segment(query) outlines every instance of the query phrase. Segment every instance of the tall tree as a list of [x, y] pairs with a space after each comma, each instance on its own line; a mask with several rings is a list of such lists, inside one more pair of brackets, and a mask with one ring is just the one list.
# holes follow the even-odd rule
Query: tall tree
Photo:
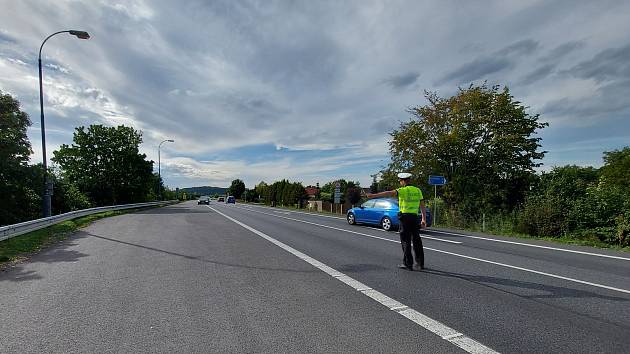
[[0, 225], [9, 224], [36, 218], [39, 214], [41, 198], [38, 194], [37, 187], [43, 188], [43, 178], [36, 182], [31, 176], [32, 172], [27, 164], [32, 150], [26, 132], [31, 123], [27, 114], [21, 110], [20, 103], [9, 94], [5, 94], [0, 91], [0, 214]]
[[63, 177], [72, 182], [93, 201], [94, 205], [104, 205], [139, 202], [147, 200], [152, 188], [155, 184], [153, 173], [153, 161], [146, 161], [146, 154], [139, 154], [139, 146], [142, 141], [142, 133], [126, 126], [108, 127], [101, 125], [92, 125], [87, 128], [79, 127], [75, 129], [72, 146], [62, 145], [59, 150], [54, 152], [53, 161], [60, 166]]
[[436, 93], [424, 92], [429, 104], [409, 109], [412, 120], [403, 123], [391, 133], [390, 152], [393, 160], [388, 169], [389, 175], [398, 170], [410, 171], [415, 177], [417, 184], [427, 187], [427, 177], [431, 174], [446, 175], [449, 183], [443, 192], [448, 203], [457, 207], [468, 216], [477, 217], [482, 210], [501, 209], [510, 209], [522, 202], [534, 176], [534, 168], [539, 166], [545, 152], [539, 151], [541, 138], [534, 135], [548, 124], [539, 122], [539, 115], [531, 115], [526, 112], [527, 108], [513, 98], [507, 87], [501, 88], [497, 86], [488, 87], [484, 85], [460, 89], [457, 95], [447, 98], [441, 98]]
[[245, 185], [243, 181], [239, 179], [236, 179], [232, 181], [228, 191], [230, 195], [233, 195], [236, 199], [240, 199], [243, 194], [245, 191]]
[[379, 185], [377, 179], [378, 173], [376, 173], [370, 176], [373, 178], [372, 183], [370, 186], [370, 193], [378, 193], [379, 191]]
[[605, 164], [601, 169], [603, 179], [606, 184], [617, 186], [623, 189], [628, 193], [630, 193], [630, 145], [623, 148], [624, 149], [604, 152], [604, 160]]

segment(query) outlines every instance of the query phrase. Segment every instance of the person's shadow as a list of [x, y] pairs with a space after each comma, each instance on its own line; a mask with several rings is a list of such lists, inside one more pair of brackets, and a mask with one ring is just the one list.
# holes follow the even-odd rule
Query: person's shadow
[[[470, 282], [522, 297], [528, 299], [578, 298], [598, 298], [612, 301], [625, 302], [630, 301], [628, 298], [604, 295], [589, 291], [577, 289], [530, 282], [512, 279], [495, 277], [484, 275], [483, 276], [443, 271], [434, 269], [426, 269], [422, 272], [439, 276], [459, 278]], [[535, 290], [539, 293], [531, 294], [524, 294], [508, 290], [507, 287]]]

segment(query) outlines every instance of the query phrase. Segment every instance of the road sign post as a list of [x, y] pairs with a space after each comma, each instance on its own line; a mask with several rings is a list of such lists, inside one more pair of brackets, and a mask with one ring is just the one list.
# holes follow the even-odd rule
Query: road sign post
[[[335, 185], [334, 200], [334, 204], [341, 204], [341, 200], [340, 202], [341, 196], [341, 192], [340, 190], [341, 186], [340, 182], [337, 181]], [[335, 213], [337, 209], [335, 206]]]
[[430, 175], [428, 181], [429, 185], [433, 185], [434, 186], [434, 190], [433, 219], [433, 224], [437, 224], [437, 186], [440, 185], [444, 185], [448, 182], [444, 176], [440, 176]]

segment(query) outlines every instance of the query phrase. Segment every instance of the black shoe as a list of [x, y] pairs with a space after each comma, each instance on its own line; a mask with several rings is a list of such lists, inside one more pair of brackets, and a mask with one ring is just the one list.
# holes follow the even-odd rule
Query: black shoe
[[399, 266], [398, 264], [398, 268], [407, 270], [412, 271], [413, 271], [413, 267], [411, 266], [407, 266], [403, 264], [400, 264]]

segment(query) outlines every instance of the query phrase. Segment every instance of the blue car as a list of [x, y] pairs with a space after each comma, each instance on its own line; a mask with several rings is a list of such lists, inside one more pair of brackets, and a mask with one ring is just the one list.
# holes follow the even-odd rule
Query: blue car
[[[397, 229], [399, 226], [399, 221], [398, 217], [399, 209], [398, 200], [390, 198], [376, 198], [364, 202], [361, 206], [350, 209], [347, 213], [347, 220], [350, 225], [359, 224], [365, 224], [378, 225], [387, 231]], [[432, 218], [428, 207], [426, 210], [427, 226], [431, 226]]]

